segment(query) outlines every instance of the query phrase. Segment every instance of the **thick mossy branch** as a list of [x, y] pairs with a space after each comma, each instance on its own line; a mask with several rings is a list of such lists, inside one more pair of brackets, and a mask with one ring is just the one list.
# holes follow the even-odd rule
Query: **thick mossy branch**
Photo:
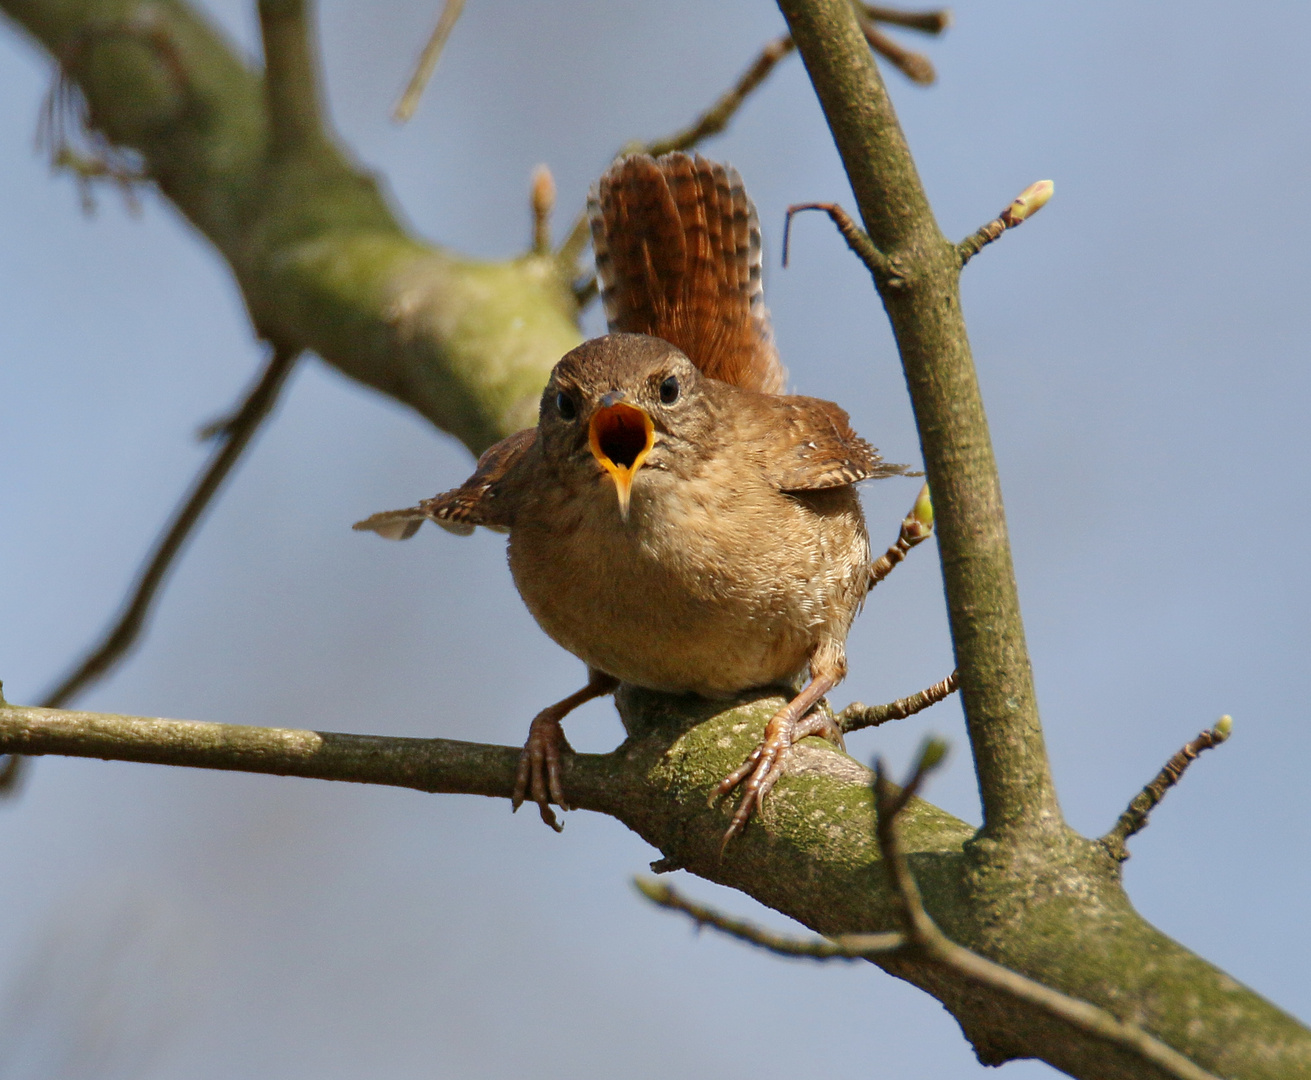
[[[781, 699], [765, 694], [731, 705], [623, 689], [618, 702], [630, 737], [610, 755], [577, 754], [566, 759], [565, 788], [577, 806], [615, 816], [661, 850], [666, 863], [741, 890], [825, 935], [887, 932], [901, 929], [873, 830], [870, 771], [818, 739], [807, 740], [761, 813], [720, 859], [719, 848], [730, 807], [708, 808], [705, 800], [722, 775], [751, 748]], [[1117, 866], [1099, 843], [1087, 841], [1053, 849], [1016, 903], [999, 904], [975, 870], [970, 826], [917, 799], [899, 817], [901, 841], [928, 912], [951, 940], [1054, 988], [1129, 1018], [1219, 1076], [1259, 1080], [1311, 1075], [1311, 1032], [1151, 927], [1133, 911], [1119, 886]], [[436, 739], [410, 739], [274, 729], [0, 706], [0, 753], [63, 754], [384, 784], [432, 792], [461, 792], [509, 799], [519, 749]], [[1081, 1032], [920, 960], [886, 957], [880, 966], [936, 995], [954, 1013], [985, 1062], [1035, 1055], [1080, 1078], [1122, 1078], [1158, 1075]]]
[[534, 255], [502, 262], [472, 261], [413, 238], [401, 226], [374, 179], [337, 146], [318, 108], [309, 17], [299, 2], [268, 0], [261, 6], [270, 53], [271, 84], [241, 61], [220, 34], [187, 5], [163, 0], [145, 6], [130, 0], [72, 0], [57, 5], [30, 0], [1, 0], [0, 8], [46, 48], [86, 96], [91, 124], [115, 144], [137, 150], [157, 187], [214, 244], [237, 278], [258, 333], [291, 347], [313, 350], [346, 374], [406, 402], [476, 452], [534, 421], [537, 395], [555, 361], [580, 341], [571, 267], [550, 256]]

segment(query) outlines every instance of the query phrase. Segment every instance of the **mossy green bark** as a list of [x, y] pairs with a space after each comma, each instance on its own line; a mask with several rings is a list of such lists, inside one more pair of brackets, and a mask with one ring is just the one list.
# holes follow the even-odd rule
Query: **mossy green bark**
[[410, 236], [373, 179], [322, 129], [291, 140], [273, 137], [262, 75], [241, 62], [221, 34], [188, 6], [169, 0], [143, 5], [127, 0], [5, 0], [1, 8], [61, 62], [87, 98], [91, 123], [117, 145], [138, 151], [150, 178], [231, 266], [258, 333], [285, 347], [312, 350], [349, 376], [402, 400], [479, 453], [494, 441], [534, 422], [538, 395], [555, 361], [581, 340], [571, 279], [574, 267], [546, 254], [492, 262], [461, 257]]

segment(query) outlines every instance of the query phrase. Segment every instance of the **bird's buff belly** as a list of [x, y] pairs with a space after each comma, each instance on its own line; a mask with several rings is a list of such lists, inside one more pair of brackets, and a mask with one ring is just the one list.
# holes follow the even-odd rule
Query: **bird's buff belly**
[[760, 570], [771, 561], [769, 552], [760, 552], [747, 579], [737, 578], [710, 553], [680, 552], [671, 557], [638, 550], [622, 536], [584, 537], [568, 530], [514, 529], [508, 559], [517, 586], [528, 608], [549, 637], [592, 667], [630, 684], [668, 692], [690, 692], [712, 697], [730, 695], [750, 687], [791, 682], [804, 671], [818, 639], [829, 626], [834, 607], [823, 594], [825, 583]]

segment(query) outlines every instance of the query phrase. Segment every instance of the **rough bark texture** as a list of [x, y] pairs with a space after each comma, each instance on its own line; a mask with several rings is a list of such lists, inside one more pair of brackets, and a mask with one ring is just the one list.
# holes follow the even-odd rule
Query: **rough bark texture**
[[[934, 494], [946, 592], [986, 821], [980, 832], [921, 801], [907, 811], [903, 836], [928, 910], [951, 940], [1141, 1026], [1217, 1075], [1254, 1080], [1311, 1076], [1311, 1031], [1142, 921], [1122, 890], [1117, 863], [1102, 844], [1074, 835], [1063, 822], [1047, 765], [1017, 603], [997, 476], [959, 304], [955, 252], [936, 226], [876, 70], [845, 0], [781, 0], [844, 159], [868, 233], [885, 258], [876, 282], [900, 344]], [[138, 149], [154, 182], [230, 263], [258, 331], [287, 349], [313, 349], [341, 370], [406, 402], [476, 451], [530, 420], [533, 402], [552, 363], [579, 339], [568, 262], [538, 254], [503, 263], [481, 263], [412, 239], [398, 223], [374, 181], [339, 149], [321, 122], [303, 11], [295, 0], [265, 0], [261, 7], [269, 57], [267, 81], [236, 58], [222, 38], [189, 8], [166, 0], [144, 6], [124, 0], [0, 0], [0, 8], [59, 59], [87, 95], [92, 122], [116, 143]], [[719, 858], [728, 807], [707, 808], [707, 794], [752, 746], [779, 700], [762, 694], [731, 706], [624, 690], [618, 700], [630, 737], [615, 753], [569, 758], [564, 781], [579, 806], [622, 819], [676, 865], [744, 891], [822, 933], [898, 930], [872, 827], [872, 799], [864, 767], [812, 739], [803, 745], [760, 816]], [[509, 797], [518, 750], [461, 743], [284, 731], [0, 706], [0, 753], [64, 754], [316, 777]], [[1157, 1069], [934, 966], [902, 959], [883, 966], [938, 997], [954, 1013], [985, 1063], [1032, 1055], [1080, 1078], [1157, 1077]]]

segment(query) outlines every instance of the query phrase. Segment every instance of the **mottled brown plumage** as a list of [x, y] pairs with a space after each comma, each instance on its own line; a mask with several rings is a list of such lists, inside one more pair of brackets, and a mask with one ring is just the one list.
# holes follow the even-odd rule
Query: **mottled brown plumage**
[[721, 796], [746, 781], [725, 840], [741, 829], [778, 778], [793, 742], [814, 733], [841, 740], [832, 723], [810, 708], [846, 674], [845, 638], [866, 591], [871, 554], [855, 482], [901, 473], [851, 430], [846, 412], [826, 400], [778, 394], [783, 378], [760, 297], [758, 226], [735, 172], [699, 159], [674, 154], [658, 160], [628, 157], [611, 168], [593, 194], [599, 277], [614, 332], [575, 348], [556, 365], [541, 400], [538, 425], [491, 447], [465, 485], [406, 510], [375, 515], [355, 527], [405, 539], [426, 518], [459, 533], [480, 525], [509, 532], [509, 566], [525, 603], [546, 633], [589, 665], [589, 685], [535, 717], [520, 765], [514, 805], [530, 794], [553, 826], [550, 802], [566, 806], [558, 766], [565, 742], [559, 721], [572, 707], [624, 684], [722, 698], [755, 686], [806, 684], [770, 722], [759, 748], [716, 790]]
[[707, 375], [744, 388], [777, 394], [784, 391], [787, 376], [775, 349], [763, 296], [761, 235], [757, 214], [735, 169], [676, 152], [657, 159], [638, 154], [616, 161], [592, 189], [588, 202], [600, 289], [610, 331], [655, 335], [679, 347]]

